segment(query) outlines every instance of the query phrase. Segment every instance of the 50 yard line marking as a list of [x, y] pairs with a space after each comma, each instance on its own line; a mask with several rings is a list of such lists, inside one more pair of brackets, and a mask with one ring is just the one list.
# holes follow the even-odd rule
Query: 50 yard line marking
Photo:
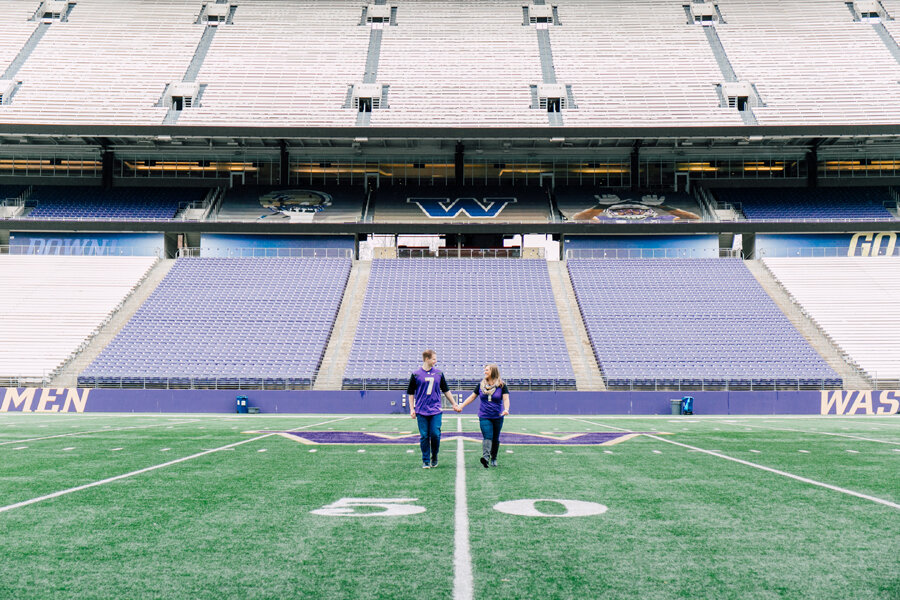
[[[0, 513], [26, 506], [86, 489], [103, 485], [112, 482], [166, 467], [196, 458], [259, 440], [277, 434], [270, 433], [237, 442], [184, 457], [123, 474], [56, 492], [6, 506], [0, 508]], [[300, 430], [350, 418], [349, 416], [295, 428], [290, 431]]]
[[[649, 434], [642, 434], [652, 439], [675, 445], [741, 464], [796, 480], [805, 483], [867, 500], [900, 510], [900, 504], [837, 486], [832, 485], [748, 461], [728, 456], [724, 454], [700, 448]], [[598, 426], [622, 430], [621, 428], [611, 426], [582, 419], [572, 419]]]
[[[469, 539], [469, 524], [468, 520], [463, 437], [458, 437], [457, 442], [456, 486], [455, 495], [455, 532], [454, 563], [454, 579], [453, 596], [454, 600], [471, 600], [473, 596], [473, 578]], [[462, 417], [457, 418], [457, 431], [462, 433]]]

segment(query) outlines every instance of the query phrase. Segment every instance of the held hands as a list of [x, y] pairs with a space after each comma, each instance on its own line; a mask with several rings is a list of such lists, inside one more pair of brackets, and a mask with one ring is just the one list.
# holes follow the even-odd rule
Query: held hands
[[462, 411], [462, 406], [458, 404], [454, 404], [453, 406], [453, 410], [458, 413], [461, 413]]

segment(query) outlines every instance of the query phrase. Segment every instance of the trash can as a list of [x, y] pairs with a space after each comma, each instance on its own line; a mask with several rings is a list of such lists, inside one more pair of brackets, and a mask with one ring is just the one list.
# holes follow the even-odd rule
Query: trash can
[[682, 406], [682, 399], [671, 399], [670, 401], [671, 415], [680, 415]]
[[236, 397], [236, 412], [244, 414], [248, 413], [248, 400], [247, 396], [241, 395]]
[[694, 398], [690, 396], [684, 396], [681, 401], [681, 414], [686, 415], [693, 415], [693, 404]]

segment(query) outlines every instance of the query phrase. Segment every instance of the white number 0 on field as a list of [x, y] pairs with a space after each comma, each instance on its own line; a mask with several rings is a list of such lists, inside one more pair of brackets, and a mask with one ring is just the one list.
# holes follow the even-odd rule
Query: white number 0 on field
[[406, 503], [416, 502], [417, 498], [342, 498], [319, 509], [310, 511], [314, 514], [328, 516], [351, 516], [355, 517], [386, 516], [403, 516], [421, 513], [426, 511], [425, 507]]

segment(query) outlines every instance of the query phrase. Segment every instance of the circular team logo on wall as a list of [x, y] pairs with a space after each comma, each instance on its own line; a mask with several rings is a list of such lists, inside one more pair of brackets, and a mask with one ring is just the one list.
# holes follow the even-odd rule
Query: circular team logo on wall
[[332, 196], [327, 193], [315, 190], [296, 189], [292, 190], [282, 190], [274, 191], [260, 197], [261, 205], [272, 213], [259, 218], [278, 217], [295, 222], [312, 222], [316, 214], [331, 206], [333, 202]]
[[639, 220], [658, 218], [659, 214], [655, 210], [648, 206], [642, 204], [630, 203], [625, 203], [611, 206], [604, 211], [604, 215], [610, 219]]

